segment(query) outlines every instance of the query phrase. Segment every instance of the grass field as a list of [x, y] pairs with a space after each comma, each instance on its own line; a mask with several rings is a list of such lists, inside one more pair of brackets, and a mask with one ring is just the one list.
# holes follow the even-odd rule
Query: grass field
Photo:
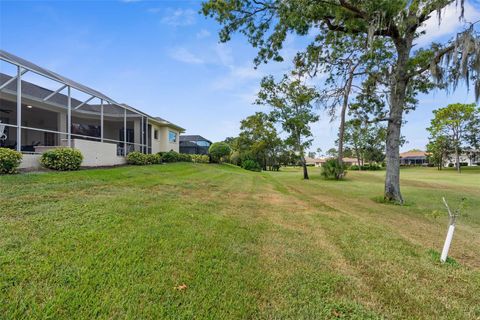
[[[171, 164], [141, 167], [124, 167], [64, 173], [36, 173], [0, 177], [0, 319], [125, 319], [193, 319], [325, 319], [336, 318], [359, 319], [480, 319], [480, 170], [466, 170], [460, 175], [451, 170], [439, 172], [431, 168], [402, 169], [402, 187], [406, 206], [383, 204], [378, 200], [382, 193], [384, 172], [349, 172], [346, 181], [322, 181], [318, 169], [311, 169], [311, 181], [302, 181], [299, 169], [285, 169], [280, 172], [253, 173], [227, 165]], [[465, 196], [466, 215], [459, 219], [451, 250], [452, 259], [442, 266], [437, 259], [446, 233], [447, 219], [441, 200], [444, 194], [454, 207]]]

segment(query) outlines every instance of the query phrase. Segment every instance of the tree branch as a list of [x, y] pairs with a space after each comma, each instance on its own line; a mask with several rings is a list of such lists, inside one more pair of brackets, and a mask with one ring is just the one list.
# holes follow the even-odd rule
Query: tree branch
[[410, 77], [421, 74], [429, 69], [432, 63], [437, 64], [440, 62], [443, 56], [453, 50], [454, 50], [455, 46], [456, 45], [452, 44], [451, 45], [444, 48], [438, 52], [437, 53], [432, 61], [428, 64], [413, 72], [414, 73], [409, 76]]

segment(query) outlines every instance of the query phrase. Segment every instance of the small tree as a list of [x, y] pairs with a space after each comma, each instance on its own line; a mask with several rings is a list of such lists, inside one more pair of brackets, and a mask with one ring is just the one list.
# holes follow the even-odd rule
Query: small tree
[[241, 121], [240, 132], [238, 143], [241, 155], [247, 153], [254, 157], [256, 162], [260, 163], [264, 170], [267, 170], [267, 166], [271, 171], [278, 163], [278, 150], [282, 143], [281, 139], [279, 137], [274, 123], [269, 115], [262, 112], [258, 112]]
[[449, 138], [443, 135], [437, 135], [437, 136], [429, 138], [429, 142], [427, 145], [427, 152], [429, 153], [428, 157], [429, 159], [429, 163], [437, 167], [438, 170], [442, 170], [443, 167], [447, 158], [454, 152], [454, 149]]
[[360, 167], [366, 162], [380, 162], [384, 160], [385, 140], [386, 130], [385, 126], [375, 123], [371, 123], [357, 119], [353, 119], [346, 122], [345, 127], [345, 135], [344, 139], [346, 148], [352, 151], [353, 155], [355, 156]]
[[446, 107], [433, 111], [434, 117], [431, 121], [431, 125], [427, 130], [430, 132], [432, 139], [437, 139], [441, 136], [443, 136], [450, 140], [455, 156], [456, 168], [459, 173], [460, 171], [460, 154], [462, 145], [465, 141], [465, 132], [467, 127], [475, 118], [475, 104], [463, 104], [458, 103], [454, 104], [451, 104]]
[[216, 162], [221, 163], [224, 157], [228, 156], [231, 152], [231, 148], [230, 147], [227, 143], [223, 142], [214, 142], [209, 148], [209, 154], [211, 157], [213, 162]]
[[303, 169], [303, 178], [309, 180], [305, 157], [305, 150], [312, 145], [312, 136], [310, 124], [318, 121], [319, 117], [313, 111], [313, 103], [319, 96], [315, 89], [304, 84], [299, 78], [292, 80], [288, 75], [284, 75], [281, 81], [276, 83], [272, 76], [266, 77], [261, 81], [261, 89], [258, 95], [257, 104], [270, 105], [273, 109], [271, 113], [272, 117], [281, 124], [283, 129], [290, 135], [285, 139], [285, 143], [293, 148], [300, 158]]

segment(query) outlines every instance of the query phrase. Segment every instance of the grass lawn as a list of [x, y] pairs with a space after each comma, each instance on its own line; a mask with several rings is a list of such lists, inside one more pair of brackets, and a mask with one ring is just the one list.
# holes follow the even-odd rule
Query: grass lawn
[[[382, 193], [384, 172], [349, 172], [346, 181], [322, 181], [318, 169], [310, 169], [311, 181], [303, 181], [299, 169], [256, 173], [225, 165], [169, 164], [139, 167], [124, 167], [63, 173], [36, 173], [0, 177], [0, 319], [122, 319], [126, 318], [139, 319], [236, 319], [240, 318], [283, 319], [324, 319], [337, 318], [360, 319], [480, 319], [480, 170], [466, 170], [460, 175], [451, 170], [438, 171], [432, 168], [412, 168], [402, 170], [402, 190], [407, 203], [403, 206], [382, 204], [378, 200]], [[454, 207], [462, 197], [466, 197], [467, 215], [459, 219], [451, 250], [452, 259], [443, 266], [437, 261], [447, 229], [447, 220], [441, 199], [444, 194]]]

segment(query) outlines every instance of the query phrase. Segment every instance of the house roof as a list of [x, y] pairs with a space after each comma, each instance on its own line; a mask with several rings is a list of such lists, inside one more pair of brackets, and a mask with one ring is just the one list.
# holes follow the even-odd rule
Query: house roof
[[[162, 118], [151, 116], [137, 109], [126, 104], [119, 104], [109, 97], [102, 93], [89, 87], [72, 80], [17, 56], [0, 49], [0, 59], [19, 66], [53, 80], [67, 85], [78, 90], [106, 101], [104, 107], [111, 107], [108, 111], [113, 114], [121, 115], [124, 112], [117, 112], [118, 107], [123, 107], [131, 111], [144, 115], [151, 121], [177, 129], [183, 133], [185, 129]], [[65, 108], [67, 104], [68, 97], [64, 94], [58, 93], [53, 96], [46, 101], [42, 100], [55, 91], [47, 89], [29, 82], [22, 80], [22, 95], [28, 96], [32, 98], [49, 104], [53, 104]], [[11, 93], [16, 94], [17, 81], [13, 81], [1, 90]], [[80, 111], [94, 111], [100, 105], [90, 104], [84, 104]], [[0, 85], [14, 77], [1, 73], [0, 72]], [[71, 103], [73, 109], [83, 102], [71, 97]]]
[[65, 77], [45, 68], [39, 66], [33, 63], [15, 55], [7, 52], [3, 50], [0, 50], [0, 57], [4, 60], [20, 66], [24, 68], [35, 72], [46, 77], [51, 79], [68, 85], [79, 90], [105, 100], [115, 103], [115, 101], [102, 93], [89, 87], [84, 85]]
[[[354, 163], [358, 161], [356, 158], [344, 157], [343, 160], [343, 162], [347, 163], [351, 162]], [[314, 162], [319, 163], [324, 163], [328, 160], [333, 158], [319, 158], [314, 160], [316, 161]]]
[[400, 157], [402, 158], [415, 157], [425, 157], [429, 154], [427, 152], [423, 151], [408, 151], [406, 152], [400, 153]]
[[210, 143], [212, 143], [211, 141], [199, 135], [181, 135], [180, 138], [180, 142], [193, 141], [206, 141]]
[[153, 120], [158, 123], [171, 127], [172, 127], [180, 131], [180, 132], [184, 132], [185, 130], [184, 128], [170, 122], [162, 118], [158, 117], [153, 117]]

